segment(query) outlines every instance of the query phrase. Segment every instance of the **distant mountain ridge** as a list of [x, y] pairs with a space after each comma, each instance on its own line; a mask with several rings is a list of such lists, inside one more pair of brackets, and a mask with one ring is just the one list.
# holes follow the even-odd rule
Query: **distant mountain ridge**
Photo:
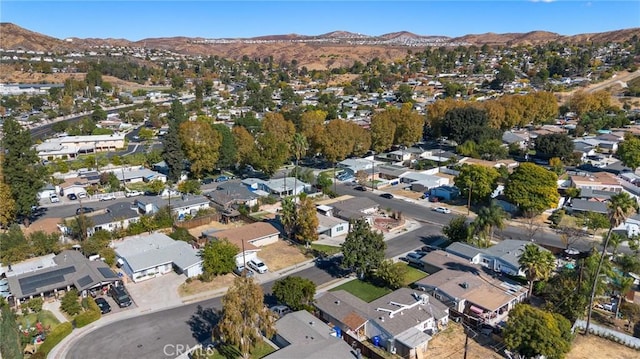
[[[75, 38], [59, 39], [32, 31], [11, 23], [0, 23], [0, 48], [7, 50], [46, 51], [80, 51], [99, 46], [124, 47], [142, 47], [152, 49], [165, 49], [180, 53], [195, 55], [215, 55], [235, 59], [246, 55], [255, 58], [273, 57], [278, 60], [289, 60], [296, 59], [301, 65], [305, 65], [322, 62], [321, 67], [332, 67], [351, 63], [355, 60], [368, 61], [375, 57], [385, 60], [395, 60], [406, 55], [407, 47], [425, 48], [430, 46], [489, 45], [513, 46], [518, 45], [533, 45], [555, 41], [573, 43], [595, 42], [602, 43], [627, 41], [635, 35], [640, 36], [640, 28], [625, 29], [607, 32], [567, 36], [545, 31], [533, 31], [525, 33], [509, 33], [499, 34], [493, 33], [473, 34], [457, 37], [430, 35], [420, 35], [405, 31], [396, 32], [374, 36], [346, 31], [335, 31], [314, 36], [294, 34], [268, 35], [250, 38], [227, 38], [223, 39], [181, 36], [157, 38], [150, 38], [134, 41], [123, 39]], [[332, 54], [329, 64], [326, 54]]]

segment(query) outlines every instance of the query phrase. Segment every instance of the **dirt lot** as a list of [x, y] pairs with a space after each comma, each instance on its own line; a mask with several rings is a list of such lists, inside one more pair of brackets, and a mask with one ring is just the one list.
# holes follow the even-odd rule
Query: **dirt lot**
[[584, 359], [597, 358], [620, 359], [631, 359], [640, 357], [640, 352], [608, 340], [591, 335], [587, 337], [581, 335], [577, 335], [570, 353], [566, 357], [566, 359]]
[[203, 282], [199, 280], [194, 280], [189, 283], [185, 283], [181, 284], [178, 288], [178, 293], [180, 297], [184, 297], [222, 288], [229, 287], [233, 282], [236, 276], [232, 274], [227, 274], [225, 275], [216, 277], [210, 282]]
[[228, 224], [224, 224], [216, 221], [212, 221], [211, 223], [204, 225], [192, 228], [187, 231], [196, 238], [200, 237], [204, 231], [211, 229], [224, 230], [226, 229], [239, 227], [247, 224], [241, 221], [233, 222]]
[[264, 261], [268, 266], [270, 270], [274, 272], [293, 265], [306, 261], [308, 258], [305, 257], [295, 245], [292, 245], [285, 241], [279, 240], [278, 242], [261, 248], [261, 249], [258, 253], [258, 257]]

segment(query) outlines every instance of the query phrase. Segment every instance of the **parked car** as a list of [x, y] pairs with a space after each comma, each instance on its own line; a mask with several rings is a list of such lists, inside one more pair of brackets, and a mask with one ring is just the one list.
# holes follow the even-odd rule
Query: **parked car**
[[139, 196], [143, 195], [143, 192], [135, 190], [131, 190], [133, 191], [127, 191], [125, 195], [127, 197], [132, 197]]
[[225, 182], [229, 180], [230, 178], [227, 176], [222, 175], [222, 176], [217, 177], [215, 180], [215, 182]]
[[355, 189], [353, 190], [362, 191], [367, 191], [366, 187], [362, 186], [357, 186], [353, 188]]
[[426, 254], [422, 253], [416, 252], [411, 252], [406, 255], [406, 260], [407, 258], [408, 263], [416, 265], [420, 265], [420, 259]]
[[214, 179], [209, 177], [210, 178], [206, 178], [201, 181], [202, 184], [207, 185], [205, 184], [210, 184], [214, 182]]
[[451, 210], [445, 207], [437, 207], [433, 209], [436, 212], [440, 213], [447, 214], [451, 213]]
[[395, 197], [390, 193], [384, 193], [379, 196], [385, 198], [389, 199], [393, 199]]
[[270, 310], [281, 318], [282, 317], [287, 314], [292, 312], [292, 311], [288, 306], [284, 305], [278, 305], [271, 307]]
[[116, 198], [114, 194], [110, 193], [106, 194], [105, 194], [100, 197], [100, 201], [102, 201], [115, 200]]
[[60, 202], [60, 201], [59, 197], [55, 194], [51, 194], [49, 197], [51, 203], [56, 203]]
[[67, 195], [67, 198], [71, 200], [76, 200], [79, 198], [75, 195], [77, 194], [71, 193]]
[[85, 192], [79, 192], [78, 194], [77, 192], [77, 197], [81, 199], [84, 198], [88, 197], [87, 196], [87, 193]]
[[253, 277], [255, 274], [252, 270], [242, 265], [238, 265], [233, 271], [236, 275], [240, 276]]
[[107, 301], [103, 298], [101, 297], [99, 297], [95, 299], [95, 303], [97, 304], [100, 309], [102, 314], [105, 314], [110, 312], [111, 311], [111, 307]]
[[116, 287], [117, 286], [112, 286], [109, 291], [109, 294], [120, 307], [126, 307], [131, 306], [132, 302], [130, 297], [124, 288], [120, 286]]
[[252, 269], [261, 274], [265, 273], [269, 270], [268, 269], [267, 265], [261, 260], [257, 258], [254, 258], [248, 262], [248, 266]]
[[81, 207], [76, 210], [76, 215], [81, 215], [79, 214], [85, 213], [83, 214], [94, 212], [94, 208], [86, 207]]

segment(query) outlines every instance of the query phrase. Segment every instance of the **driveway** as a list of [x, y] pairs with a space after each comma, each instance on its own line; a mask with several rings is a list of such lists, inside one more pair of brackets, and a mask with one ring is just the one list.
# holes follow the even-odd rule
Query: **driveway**
[[182, 305], [182, 301], [178, 294], [178, 288], [186, 279], [185, 275], [180, 275], [174, 272], [171, 272], [164, 275], [137, 283], [127, 282], [126, 287], [136, 305], [140, 308], [141, 312], [167, 308]]

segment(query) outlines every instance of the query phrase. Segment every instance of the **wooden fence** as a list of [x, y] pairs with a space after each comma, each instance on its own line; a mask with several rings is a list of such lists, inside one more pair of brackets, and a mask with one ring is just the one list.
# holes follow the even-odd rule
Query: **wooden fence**
[[174, 226], [180, 228], [189, 229], [208, 224], [214, 221], [219, 221], [221, 217], [219, 213], [213, 213], [215, 214], [210, 214], [200, 217], [175, 223]]
[[346, 332], [342, 332], [342, 336], [343, 340], [353, 348], [355, 353], [359, 349], [362, 357], [372, 359], [386, 359], [388, 358], [378, 353]]

